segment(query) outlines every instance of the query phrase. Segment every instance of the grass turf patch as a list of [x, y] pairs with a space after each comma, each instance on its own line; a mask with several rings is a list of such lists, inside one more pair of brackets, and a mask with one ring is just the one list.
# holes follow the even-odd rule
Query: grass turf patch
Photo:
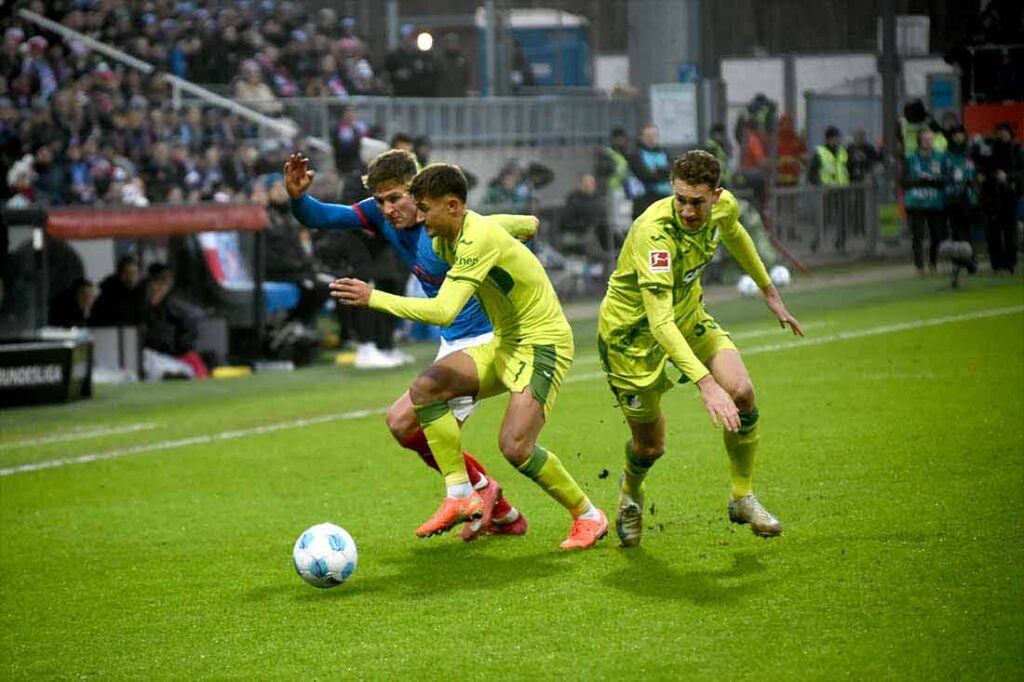
[[[640, 549], [621, 551], [611, 537], [589, 553], [565, 554], [555, 548], [570, 527], [566, 513], [500, 459], [495, 434], [506, 401], [487, 400], [465, 428], [465, 444], [484, 462], [531, 522], [525, 538], [491, 538], [465, 546], [455, 535], [417, 541], [411, 530], [434, 509], [442, 490], [436, 475], [390, 441], [380, 416], [337, 420], [0, 477], [0, 668], [6, 677], [388, 677], [461, 678], [644, 677], [1017, 676], [1024, 662], [1024, 559], [1020, 531], [1006, 513], [1021, 506], [1024, 489], [1024, 346], [1021, 312], [979, 317], [976, 313], [1024, 305], [1020, 280], [981, 279], [963, 293], [941, 292], [935, 279], [796, 293], [786, 301], [814, 337], [835, 336], [827, 343], [770, 350], [788, 339], [772, 330], [760, 303], [734, 300], [712, 310], [735, 335], [756, 387], [763, 421], [756, 487], [763, 502], [786, 524], [783, 538], [766, 542], [727, 522], [728, 469], [720, 434], [712, 429], [692, 386], [667, 394], [668, 452], [649, 478], [645, 537]], [[355, 410], [386, 407], [414, 374], [408, 370], [367, 375], [321, 367], [294, 373], [218, 382], [103, 388], [92, 402], [5, 412], [0, 466], [99, 452]], [[615, 484], [627, 431], [594, 362], [593, 322], [577, 325], [578, 359], [540, 441], [557, 453], [598, 504], [614, 514]], [[326, 519], [346, 527], [360, 546], [360, 568], [348, 584], [327, 592], [310, 589], [291, 571], [290, 548], [301, 529]], [[151, 430], [46, 445], [16, 447], [16, 441], [80, 426], [157, 422]], [[956, 317], [956, 321], [887, 333], [886, 325]]]

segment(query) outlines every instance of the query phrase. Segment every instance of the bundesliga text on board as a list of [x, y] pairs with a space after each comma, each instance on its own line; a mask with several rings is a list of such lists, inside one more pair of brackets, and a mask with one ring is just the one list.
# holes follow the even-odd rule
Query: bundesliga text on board
[[61, 364], [47, 364], [43, 365], [31, 365], [12, 367], [0, 367], [0, 388], [19, 388], [50, 385], [60, 385], [64, 380]]

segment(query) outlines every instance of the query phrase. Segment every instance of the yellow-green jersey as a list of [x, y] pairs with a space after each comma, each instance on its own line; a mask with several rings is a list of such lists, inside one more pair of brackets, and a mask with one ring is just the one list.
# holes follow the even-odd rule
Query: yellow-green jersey
[[634, 222], [626, 238], [600, 310], [599, 323], [600, 344], [615, 358], [615, 367], [606, 368], [610, 379], [630, 388], [645, 388], [659, 379], [669, 359], [691, 380], [695, 382], [708, 373], [685, 340], [708, 315], [704, 309], [701, 275], [720, 243], [724, 243], [744, 270], [762, 287], [771, 282], [749, 235], [739, 222], [739, 209], [735, 196], [723, 189], [706, 223], [697, 231], [688, 231], [676, 213], [674, 197], [667, 197], [654, 203]]
[[433, 241], [434, 252], [451, 266], [435, 299], [410, 299], [373, 291], [370, 300], [370, 307], [412, 320], [448, 326], [472, 294], [476, 295], [491, 322], [496, 336], [515, 343], [546, 344], [564, 340], [572, 332], [553, 287], [542, 266], [530, 250], [508, 232], [496, 218], [467, 211], [460, 233], [453, 243], [438, 236]]

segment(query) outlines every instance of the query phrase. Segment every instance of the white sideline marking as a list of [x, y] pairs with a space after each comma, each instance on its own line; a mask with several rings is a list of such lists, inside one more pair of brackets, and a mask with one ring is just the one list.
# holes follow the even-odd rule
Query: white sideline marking
[[67, 458], [48, 460], [9, 467], [0, 469], [0, 477], [40, 470], [56, 468], [71, 464], [81, 464], [159, 450], [166, 450], [268, 433], [288, 429], [340, 420], [350, 420], [372, 415], [386, 413], [387, 408], [375, 408], [343, 413], [331, 414], [256, 427], [146, 444]]
[[[268, 433], [288, 429], [340, 420], [349, 420], [385, 413], [388, 408], [375, 408], [300, 419], [263, 426], [147, 444], [72, 457], [25, 464], [0, 469], [0, 477], [21, 473], [56, 468], [71, 464], [81, 464], [159, 450], [166, 450]], [[934, 318], [897, 323], [849, 332], [842, 332], [812, 339], [795, 339], [785, 343], [754, 346], [743, 350], [744, 355], [772, 352], [826, 344], [841, 341], [946, 324], [1024, 312], [1024, 305], [1018, 305]], [[576, 383], [605, 377], [604, 371], [568, 376], [564, 383]]]
[[0, 450], [17, 447], [23, 447], [92, 438], [118, 434], [136, 432], [155, 428], [160, 425], [156, 423], [139, 423], [113, 427], [97, 427], [90, 429], [82, 429], [59, 435], [0, 443]]

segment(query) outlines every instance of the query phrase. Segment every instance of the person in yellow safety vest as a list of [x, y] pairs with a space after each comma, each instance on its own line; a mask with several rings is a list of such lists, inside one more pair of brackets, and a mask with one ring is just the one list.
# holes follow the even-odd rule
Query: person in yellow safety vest
[[703, 147], [715, 156], [719, 163], [720, 169], [720, 176], [719, 185], [727, 188], [731, 186], [731, 171], [729, 165], [730, 153], [729, 144], [725, 132], [725, 127], [721, 124], [714, 124], [710, 129], [708, 139]]
[[841, 144], [841, 137], [840, 132], [836, 127], [832, 126], [825, 131], [825, 144], [817, 146], [814, 156], [811, 160], [808, 177], [810, 184], [835, 186], [844, 186], [849, 184], [847, 151]]
[[594, 174], [598, 180], [599, 189], [602, 194], [624, 192], [626, 197], [631, 197], [631, 190], [635, 189], [629, 182], [630, 175], [629, 156], [629, 134], [622, 128], [614, 128], [611, 133], [611, 141], [610, 145], [600, 148], [597, 153], [595, 161], [595, 170]]
[[916, 153], [918, 138], [922, 130], [929, 129], [934, 133], [933, 150], [944, 155], [948, 147], [948, 141], [941, 128], [930, 115], [921, 99], [915, 99], [904, 105], [903, 114], [898, 121], [899, 126], [898, 131], [902, 148], [901, 158]]

